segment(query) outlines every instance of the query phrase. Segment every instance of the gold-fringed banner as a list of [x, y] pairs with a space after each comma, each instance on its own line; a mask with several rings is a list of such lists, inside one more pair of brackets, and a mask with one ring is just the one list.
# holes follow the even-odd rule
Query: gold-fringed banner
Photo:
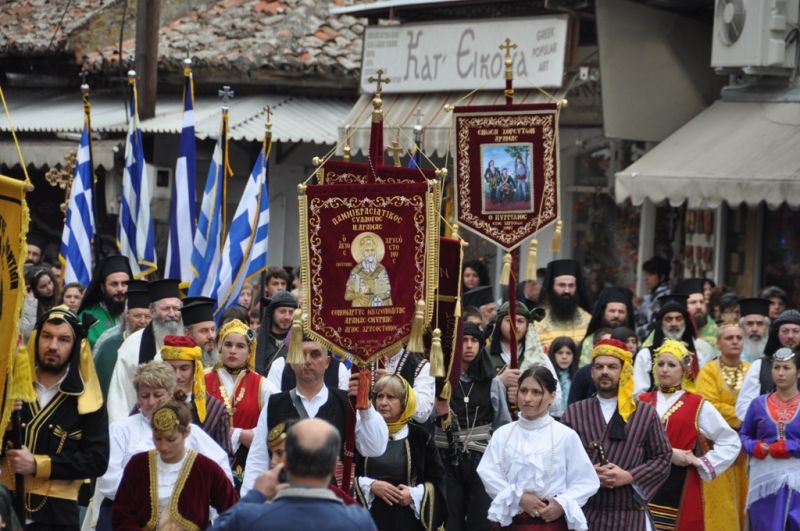
[[456, 144], [456, 194], [457, 216], [459, 224], [495, 243], [507, 251], [513, 250], [525, 240], [559, 218], [558, 137], [559, 103], [543, 104], [455, 107], [454, 112]]
[[309, 336], [341, 355], [349, 354], [357, 364], [364, 366], [399, 347], [411, 335], [412, 323], [419, 303], [424, 302], [424, 323], [431, 320], [438, 269], [438, 214], [436, 202], [437, 182], [388, 184], [329, 184], [300, 187], [300, 248], [303, 289], [303, 328]]
[[25, 295], [23, 268], [27, 251], [26, 241], [29, 219], [29, 214], [25, 198], [25, 190], [29, 185], [22, 181], [0, 175], [0, 396], [5, 397], [2, 413], [0, 417], [0, 433], [5, 433], [13, 407], [13, 398], [6, 388], [11, 384], [10, 376], [13, 368], [12, 362], [19, 347], [18, 322], [24, 301]]

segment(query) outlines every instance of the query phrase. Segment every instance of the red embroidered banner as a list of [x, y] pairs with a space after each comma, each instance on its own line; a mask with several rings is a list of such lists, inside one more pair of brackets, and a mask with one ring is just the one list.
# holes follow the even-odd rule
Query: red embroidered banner
[[416, 183], [351, 185], [331, 184], [309, 186], [300, 192], [300, 247], [303, 290], [304, 328], [309, 335], [341, 355], [350, 354], [356, 363], [363, 366], [400, 346], [409, 337], [417, 300], [426, 302], [425, 323], [431, 319], [438, 261], [437, 212], [435, 205], [435, 183]]
[[[445, 382], [449, 380], [452, 386], [457, 383], [460, 376], [461, 358], [461, 345], [456, 340], [457, 332], [460, 322], [460, 315], [456, 316], [456, 311], [461, 295], [462, 244], [462, 240], [450, 238], [439, 237], [439, 246], [438, 288], [436, 296], [436, 307], [431, 324], [431, 328], [439, 328], [441, 332], [441, 342], [446, 378], [436, 378], [436, 394], [440, 396]], [[426, 338], [428, 345], [430, 338]]]
[[461, 225], [496, 243], [507, 251], [514, 249], [526, 239], [558, 218], [559, 212], [558, 185], [558, 105], [544, 104], [455, 107], [454, 112], [456, 139], [456, 179], [457, 217]]
[[336, 160], [328, 160], [322, 166], [320, 174], [322, 184], [357, 184], [380, 183], [417, 182], [436, 179], [435, 170], [392, 166], [378, 166], [372, 171], [369, 163], [355, 162]]

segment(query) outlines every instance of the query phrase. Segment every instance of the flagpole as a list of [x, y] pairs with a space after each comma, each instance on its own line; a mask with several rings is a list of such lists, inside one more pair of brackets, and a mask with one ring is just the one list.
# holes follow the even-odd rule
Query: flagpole
[[95, 261], [99, 260], [101, 256], [101, 251], [100, 240], [97, 229], [99, 225], [97, 198], [96, 189], [97, 179], [94, 167], [91, 115], [90, 87], [86, 80], [88, 73], [83, 69], [80, 75], [82, 79], [81, 89], [84, 113], [84, 121], [88, 131], [89, 147], [89, 156], [93, 187], [92, 194], [92, 209], [95, 222], [95, 233], [92, 244], [94, 251], [94, 257]]
[[222, 181], [222, 212], [220, 240], [220, 249], [224, 244], [227, 232], [227, 184], [229, 173], [229, 153], [228, 136], [229, 114], [229, 99], [234, 97], [234, 92], [227, 84], [217, 93], [223, 100], [223, 105], [222, 110], [223, 120], [222, 133], [223, 137], [222, 148], [222, 164], [223, 168]]

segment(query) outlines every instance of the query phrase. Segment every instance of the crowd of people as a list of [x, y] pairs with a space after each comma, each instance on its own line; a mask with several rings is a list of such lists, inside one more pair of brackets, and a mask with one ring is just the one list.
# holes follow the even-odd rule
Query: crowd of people
[[[374, 365], [369, 407], [352, 411], [362, 380], [348, 360], [336, 358], [310, 336], [289, 334], [302, 289], [284, 268], [269, 267], [258, 284], [246, 284], [236, 304], [215, 316], [216, 301], [206, 297], [183, 297], [178, 280], [134, 280], [127, 259], [114, 255], [98, 261], [90, 286], [62, 285], [58, 268], [44, 262], [45, 241], [30, 235], [26, 268], [27, 297], [19, 323], [19, 344], [30, 356], [36, 401], [18, 403], [20, 433], [9, 431], [0, 462], [0, 480], [13, 493], [24, 484], [23, 501], [0, 511], [8, 529], [207, 529], [289, 528], [411, 530], [703, 530], [800, 530], [800, 313], [777, 286], [745, 298], [706, 279], [670, 280], [669, 261], [656, 257], [644, 263], [645, 295], [639, 299], [626, 287], [607, 286], [591, 298], [577, 260], [553, 260], [537, 278], [517, 284], [513, 309], [502, 292], [499, 298], [482, 260], [466, 261], [461, 272], [463, 312], [458, 383], [443, 394], [425, 356], [399, 348]], [[292, 341], [301, 341], [303, 363], [286, 363]]]

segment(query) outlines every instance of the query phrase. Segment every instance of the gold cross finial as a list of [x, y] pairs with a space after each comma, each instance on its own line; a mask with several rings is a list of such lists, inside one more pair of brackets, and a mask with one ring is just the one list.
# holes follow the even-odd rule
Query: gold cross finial
[[506, 38], [503, 42], [498, 48], [505, 51], [505, 61], [508, 62], [511, 60], [511, 50], [519, 47], [511, 41], [510, 38]]
[[266, 115], [267, 119], [265, 125], [267, 130], [270, 130], [272, 126], [272, 113], [271, 108], [268, 104], [266, 107]]
[[391, 154], [393, 161], [395, 167], [401, 167], [401, 156], [404, 150], [400, 145], [399, 139], [396, 139], [391, 142], [391, 146], [386, 148]]
[[388, 84], [392, 81], [388, 78], [383, 77], [384, 72], [381, 68], [376, 71], [377, 76], [370, 76], [368, 79], [368, 83], [376, 83], [376, 88], [375, 95], [380, 96], [382, 89], [382, 85]]

